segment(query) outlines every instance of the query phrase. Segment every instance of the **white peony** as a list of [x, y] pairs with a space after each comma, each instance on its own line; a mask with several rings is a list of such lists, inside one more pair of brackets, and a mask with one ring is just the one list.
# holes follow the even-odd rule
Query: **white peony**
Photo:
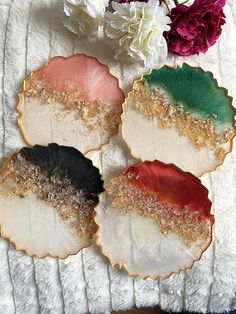
[[124, 61], [131, 58], [143, 61], [145, 66], [153, 68], [165, 62], [167, 57], [168, 50], [166, 41], [163, 35], [163, 31], [169, 31], [171, 21], [167, 14], [166, 6], [160, 6], [158, 0], [149, 0], [149, 3], [141, 2], [122, 3], [112, 2], [112, 6], [114, 10], [114, 13], [108, 12], [105, 13], [105, 33], [109, 38], [113, 39], [112, 43], [116, 51], [115, 58]]
[[97, 31], [99, 26], [102, 25], [106, 6], [108, 6], [109, 0], [64, 0], [64, 12], [65, 14], [63, 20], [64, 26], [74, 33], [78, 34], [80, 36], [85, 36], [93, 34]]
[[[183, 0], [178, 2], [180, 3], [178, 4], [184, 4], [185, 6], [189, 6], [193, 4], [195, 0]], [[175, 7], [176, 5], [174, 1], [172, 0], [165, 0], [166, 3], [169, 9], [171, 9]], [[162, 5], [165, 6], [164, 2]]]

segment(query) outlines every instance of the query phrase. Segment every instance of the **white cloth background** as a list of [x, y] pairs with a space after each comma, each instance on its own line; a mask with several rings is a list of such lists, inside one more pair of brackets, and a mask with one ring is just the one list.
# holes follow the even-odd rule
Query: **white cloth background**
[[[236, 309], [236, 155], [235, 148], [227, 157], [225, 163], [213, 173], [203, 177], [203, 182], [209, 189], [215, 215], [214, 241], [202, 258], [192, 269], [163, 281], [153, 281], [136, 279], [117, 269], [112, 268], [105, 259], [98, 253], [96, 248], [88, 248], [76, 255], [63, 260], [48, 258], [40, 260], [16, 251], [6, 240], [0, 238], [0, 314], [18, 313], [22, 314], [47, 313], [51, 314], [108, 313], [113, 310], [128, 309], [135, 305], [139, 307], [159, 305], [162, 309], [176, 311], [183, 310], [203, 312], [210, 311], [219, 312]], [[69, 55], [75, 51], [84, 52], [97, 57], [102, 61], [109, 64], [120, 79], [126, 92], [130, 89], [134, 78], [138, 78], [146, 71], [136, 65], [124, 66], [114, 61], [112, 52], [100, 38], [88, 41], [78, 39], [63, 27], [60, 20], [57, 0], [0, 0], [0, 147], [0, 159], [24, 145], [16, 124], [17, 114], [16, 110], [17, 94], [22, 85], [23, 79], [32, 70], [44, 64], [53, 55]], [[228, 88], [230, 96], [236, 97], [236, 0], [228, 0], [225, 9], [227, 23], [218, 44], [211, 48], [205, 56], [190, 58], [169, 57], [168, 64], [181, 64], [183, 60], [193, 65], [200, 65], [205, 69], [213, 72], [220, 85]]]

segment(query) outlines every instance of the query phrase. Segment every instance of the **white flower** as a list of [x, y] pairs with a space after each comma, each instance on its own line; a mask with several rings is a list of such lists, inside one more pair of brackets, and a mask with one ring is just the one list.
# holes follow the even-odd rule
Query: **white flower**
[[105, 13], [105, 32], [107, 36], [113, 40], [113, 45], [116, 50], [115, 58], [125, 61], [131, 57], [138, 61], [142, 60], [145, 66], [152, 68], [157, 66], [165, 62], [167, 57], [167, 44], [163, 34], [164, 31], [169, 31], [170, 29], [169, 23], [171, 23], [170, 19], [167, 15], [167, 11], [165, 7], [159, 5], [159, 1], [155, 0], [149, 0], [149, 3], [141, 2], [122, 3], [112, 2], [114, 13], [108, 12]]
[[[180, 0], [179, 3], [180, 4], [184, 3], [185, 6], [189, 6], [193, 4], [195, 0], [187, 0], [189, 1], [185, 0], [187, 1], [183, 0]], [[176, 6], [173, 0], [166, 0], [166, 4], [167, 4], [169, 9], [171, 9], [175, 7], [176, 7]], [[164, 3], [161, 5], [165, 5]]]
[[100, 25], [102, 25], [105, 9], [108, 4], [109, 0], [64, 0], [64, 11], [65, 15], [63, 19], [64, 26], [65, 26], [71, 31], [81, 36], [85, 36], [90, 35], [95, 33]]

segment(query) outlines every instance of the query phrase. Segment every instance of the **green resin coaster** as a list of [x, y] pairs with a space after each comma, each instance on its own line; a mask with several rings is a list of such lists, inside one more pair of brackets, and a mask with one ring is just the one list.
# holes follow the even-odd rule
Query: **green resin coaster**
[[203, 173], [213, 171], [218, 166], [222, 164], [227, 153], [232, 150], [232, 140], [235, 135], [235, 110], [232, 105], [232, 98], [228, 96], [226, 89], [219, 87], [212, 74], [204, 71], [198, 67], [192, 67], [184, 63], [182, 67], [174, 68], [164, 66], [158, 70], [154, 70], [148, 75], [143, 76], [141, 80], [135, 82], [133, 90], [129, 95], [124, 104], [122, 119], [122, 135], [129, 146], [134, 156], [143, 160], [151, 160], [158, 159], [167, 163], [172, 162], [184, 170], [192, 172], [194, 175], [201, 176]]

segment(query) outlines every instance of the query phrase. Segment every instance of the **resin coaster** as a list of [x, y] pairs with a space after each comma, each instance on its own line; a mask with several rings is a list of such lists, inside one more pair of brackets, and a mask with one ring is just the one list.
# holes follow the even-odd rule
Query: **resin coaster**
[[37, 145], [32, 148], [23, 148], [19, 152], [14, 154], [6, 160], [0, 172], [0, 219], [1, 235], [9, 239], [15, 244], [17, 249], [25, 251], [28, 255], [32, 256], [43, 257], [47, 255], [64, 258], [70, 254], [75, 254], [82, 248], [90, 245], [91, 238], [96, 230], [96, 226], [94, 222], [94, 208], [98, 203], [98, 194], [103, 191], [103, 182], [97, 168], [93, 166], [91, 161], [83, 156], [80, 152], [73, 148], [55, 144], [51, 144], [46, 147]]
[[20, 100], [18, 106], [18, 111], [20, 112], [19, 125], [25, 140], [30, 145], [38, 144], [43, 145], [53, 142], [63, 145], [73, 146], [83, 153], [93, 149], [98, 149], [104, 144], [108, 142], [111, 136], [117, 133], [124, 99], [124, 95], [119, 87], [118, 79], [111, 75], [107, 66], [100, 63], [97, 59], [81, 54], [76, 54], [69, 57], [54, 57], [42, 68], [33, 72], [25, 81], [23, 91], [19, 94]]
[[103, 146], [101, 150], [90, 151], [86, 156], [88, 158], [93, 161], [93, 165], [97, 167], [102, 175], [102, 178], [104, 182], [104, 187], [106, 190], [106, 184], [109, 184], [109, 182], [112, 178], [121, 174], [127, 167], [136, 165], [140, 163], [140, 160], [136, 160], [131, 154], [127, 145], [124, 141], [121, 135], [120, 130], [115, 136], [110, 139], [109, 143]]
[[106, 191], [100, 195], [100, 201], [96, 209], [95, 221], [99, 226], [97, 234], [98, 238], [97, 242], [101, 247], [103, 252], [110, 260], [113, 266], [117, 265], [126, 269], [129, 274], [137, 275], [143, 278], [149, 277], [153, 279], [166, 278], [172, 274], [192, 267], [194, 261], [198, 260], [211, 242], [211, 231], [214, 218], [210, 213], [211, 203], [208, 197], [208, 191], [195, 176], [189, 173], [184, 172], [173, 164], [167, 164], [157, 161], [150, 162], [146, 161], [135, 167], [130, 167], [120, 175], [112, 179], [106, 187]]
[[232, 150], [232, 140], [235, 135], [235, 124], [234, 117], [236, 112], [232, 105], [232, 98], [227, 95], [226, 89], [218, 87], [217, 81], [213, 77], [211, 73], [205, 72], [201, 69], [184, 64], [181, 68], [172, 68], [165, 66], [157, 70], [153, 70], [150, 75], [146, 75], [139, 81], [135, 81], [133, 90], [129, 95], [124, 105], [124, 112], [122, 115], [122, 133], [134, 156], [143, 160], [151, 160], [158, 159], [167, 163], [172, 162], [184, 170], [192, 173], [197, 176], [201, 176], [203, 173], [213, 171], [218, 166], [222, 164], [226, 154]]

